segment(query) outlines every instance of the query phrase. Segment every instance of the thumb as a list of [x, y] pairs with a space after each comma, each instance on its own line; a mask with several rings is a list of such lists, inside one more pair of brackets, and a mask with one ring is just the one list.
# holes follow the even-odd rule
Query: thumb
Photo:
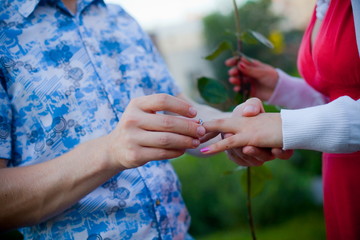
[[250, 98], [244, 103], [237, 106], [233, 111], [232, 116], [235, 117], [239, 117], [241, 116], [246, 117], [250, 117], [258, 115], [260, 113], [261, 113], [265, 112], [261, 100], [257, 98]]

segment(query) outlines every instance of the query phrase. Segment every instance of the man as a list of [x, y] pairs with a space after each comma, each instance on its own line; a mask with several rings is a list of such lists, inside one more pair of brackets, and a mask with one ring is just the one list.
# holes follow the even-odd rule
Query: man
[[[30, 1], [9, 0], [0, 2], [0, 61], [1, 65], [0, 110], [0, 167], [0, 206], [0, 230], [28, 226], [21, 229], [26, 239], [186, 239], [191, 237], [187, 234], [190, 218], [180, 193], [180, 187], [177, 177], [168, 161], [151, 161], [179, 157], [187, 149], [195, 149], [200, 143], [199, 139], [205, 134], [205, 130], [194, 117], [219, 115], [219, 111], [190, 104], [181, 94], [173, 82], [162, 60], [148, 37], [131, 17], [120, 7], [105, 4], [102, 0], [34, 0]], [[273, 157], [272, 153], [253, 148], [252, 150], [263, 152], [261, 162]], [[164, 111], [183, 116], [164, 115]], [[234, 157], [248, 157], [240, 153]]]

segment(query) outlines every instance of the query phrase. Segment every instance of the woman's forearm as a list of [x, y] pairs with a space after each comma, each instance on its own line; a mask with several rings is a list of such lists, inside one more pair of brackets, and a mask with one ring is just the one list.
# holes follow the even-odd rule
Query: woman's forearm
[[309, 107], [324, 104], [329, 100], [326, 97], [314, 89], [309, 85], [301, 78], [293, 77], [287, 74], [281, 70], [277, 69], [279, 79], [274, 91], [271, 97], [267, 102], [269, 104], [284, 107], [291, 109], [295, 109]]

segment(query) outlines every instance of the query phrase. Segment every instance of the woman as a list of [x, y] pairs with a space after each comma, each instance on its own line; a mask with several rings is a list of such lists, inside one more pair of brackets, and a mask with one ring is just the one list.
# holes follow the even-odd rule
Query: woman
[[281, 147], [285, 149], [310, 149], [324, 152], [323, 161], [324, 206], [327, 234], [327, 240], [351, 240], [360, 239], [360, 189], [358, 185], [360, 181], [359, 173], [360, 169], [360, 24], [360, 1], [340, 0], [323, 1], [318, 0], [316, 9], [304, 36], [299, 52], [298, 63], [299, 70], [305, 81], [288, 76], [284, 73], [258, 61], [251, 61], [243, 59], [239, 62], [235, 59], [228, 60], [227, 65], [235, 67], [230, 70], [230, 81], [235, 84], [240, 83], [236, 77], [240, 71], [245, 75], [252, 78], [253, 84], [253, 90], [252, 95], [271, 104], [275, 104], [290, 108], [304, 108], [296, 110], [282, 110], [280, 114], [276, 113], [264, 113], [252, 118], [236, 117], [208, 122], [204, 124], [207, 131], [230, 133], [234, 135], [202, 150], [206, 154], [222, 151], [228, 149], [250, 145], [260, 147]]

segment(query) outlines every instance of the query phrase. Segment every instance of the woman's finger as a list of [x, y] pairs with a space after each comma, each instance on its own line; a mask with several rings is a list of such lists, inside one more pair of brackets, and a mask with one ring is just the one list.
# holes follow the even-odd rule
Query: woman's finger
[[240, 72], [238, 68], [234, 67], [232, 68], [228, 71], [228, 75], [234, 77], [235, 77], [239, 76]]
[[230, 58], [225, 61], [225, 65], [229, 67], [236, 66], [237, 62], [239, 61], [239, 57], [233, 57], [231, 58]]
[[240, 79], [237, 77], [230, 77], [229, 80], [230, 83], [235, 85], [239, 85], [240, 83]]

